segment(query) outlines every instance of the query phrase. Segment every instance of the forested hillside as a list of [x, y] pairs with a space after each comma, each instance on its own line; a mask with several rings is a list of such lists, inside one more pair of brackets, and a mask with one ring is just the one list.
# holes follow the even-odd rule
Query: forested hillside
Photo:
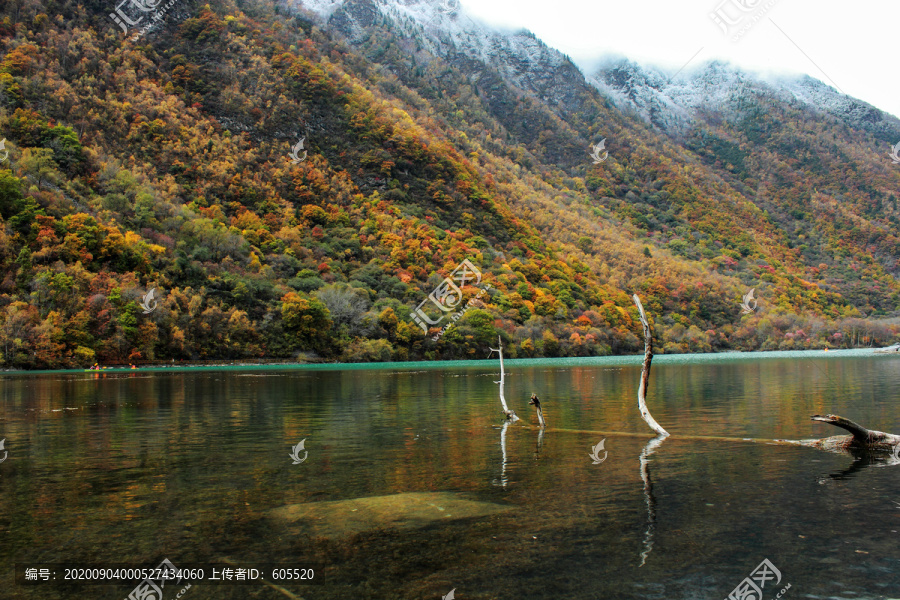
[[[536, 52], [535, 64], [509, 59], [501, 64], [475, 60], [440, 37], [439, 25], [392, 20], [366, 0], [348, 3], [327, 22], [318, 14], [267, 2], [177, 3], [153, 29], [134, 39], [110, 20], [113, 3], [17, 0], [0, 6], [0, 134], [8, 154], [0, 166], [0, 365], [9, 368], [56, 368], [104, 363], [263, 358], [353, 361], [482, 358], [499, 334], [512, 357], [602, 355], [637, 351], [640, 325], [629, 294], [641, 293], [664, 352], [884, 345], [898, 340], [900, 296], [897, 193], [900, 174], [879, 134], [775, 97], [751, 98], [735, 113], [705, 114], [685, 130], [667, 131], [601, 93], [569, 62], [524, 33], [513, 37]], [[465, 258], [481, 272], [481, 283], [461, 289], [470, 310], [437, 340], [442, 323], [424, 332], [410, 314]], [[588, 151], [604, 137], [609, 156], [595, 165]], [[739, 303], [752, 287], [759, 304], [747, 315]], [[147, 312], [145, 294], [153, 288], [159, 304]]]

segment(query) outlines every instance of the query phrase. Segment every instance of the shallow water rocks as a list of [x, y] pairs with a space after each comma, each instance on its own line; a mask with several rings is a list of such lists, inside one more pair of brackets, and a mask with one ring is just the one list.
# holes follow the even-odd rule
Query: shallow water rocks
[[490, 516], [508, 511], [511, 507], [489, 502], [472, 500], [459, 493], [451, 492], [410, 492], [406, 493], [334, 501], [317, 502], [289, 505], [269, 511], [272, 518], [290, 524], [303, 525], [313, 536], [337, 539], [371, 530], [388, 528], [409, 529], [423, 527], [435, 522]]

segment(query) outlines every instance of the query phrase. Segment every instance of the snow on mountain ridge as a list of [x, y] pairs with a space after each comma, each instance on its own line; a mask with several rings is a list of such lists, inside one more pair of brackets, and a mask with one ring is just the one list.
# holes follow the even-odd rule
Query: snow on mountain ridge
[[305, 9], [316, 14], [325, 21], [332, 15], [334, 11], [343, 6], [345, 0], [303, 0], [296, 5]]
[[645, 120], [670, 133], [682, 133], [700, 110], [711, 110], [725, 114], [738, 114], [747, 99], [770, 99], [791, 103], [797, 102], [817, 112], [829, 114], [855, 128], [867, 130], [880, 138], [888, 139], [900, 133], [900, 120], [862, 101], [842, 93], [808, 75], [771, 77], [744, 71], [728, 63], [712, 61], [670, 79], [659, 70], [621, 59], [601, 65], [588, 79], [590, 83], [613, 100], [621, 108], [634, 110]]
[[551, 100], [545, 83], [552, 71], [568, 65], [578, 70], [562, 53], [549, 47], [526, 30], [504, 31], [473, 20], [454, 0], [307, 0], [302, 0], [301, 6], [317, 14], [322, 20], [334, 25], [350, 39], [365, 35], [363, 29], [373, 20], [366, 14], [371, 8], [390, 20], [405, 35], [418, 40], [424, 48], [433, 54], [445, 58], [463, 56], [496, 69], [505, 80], [522, 90], [534, 93], [546, 101]]
[[862, 101], [846, 95], [809, 76], [786, 76], [772, 77], [746, 72], [726, 62], [711, 61], [671, 76], [652, 66], [639, 65], [627, 59], [607, 59], [591, 74], [576, 66], [562, 53], [550, 47], [526, 30], [506, 31], [473, 20], [455, 0], [301, 0], [301, 5], [353, 41], [366, 39], [366, 28], [374, 23], [378, 14], [390, 20], [404, 36], [414, 39], [429, 52], [446, 60], [457, 61], [462, 57], [477, 61], [499, 73], [502, 78], [515, 87], [539, 98], [552, 107], [564, 109], [570, 93], [560, 87], [567, 85], [590, 85], [612, 100], [619, 108], [634, 111], [644, 120], [668, 133], [679, 135], [691, 127], [699, 112], [709, 110], [736, 117], [749, 100], [768, 99], [805, 105], [815, 111], [832, 115], [852, 127], [867, 130], [882, 140], [900, 136], [900, 120]]

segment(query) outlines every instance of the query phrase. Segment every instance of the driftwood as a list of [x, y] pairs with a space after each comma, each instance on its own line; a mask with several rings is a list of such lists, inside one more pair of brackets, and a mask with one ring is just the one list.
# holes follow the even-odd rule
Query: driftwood
[[501, 376], [499, 381], [494, 383], [499, 383], [499, 395], [502, 407], [502, 411], [508, 420], [515, 421], [519, 420], [515, 412], [508, 408], [504, 393], [505, 385], [505, 374], [503, 362], [502, 343], [500, 336], [498, 334], [498, 339], [499, 349], [490, 348], [492, 354], [495, 351], [499, 353]]
[[545, 423], [539, 398], [534, 394], [532, 394], [529, 404], [535, 406], [541, 430], [545, 427]]
[[638, 393], [638, 404], [641, 415], [645, 421], [658, 435], [665, 436], [669, 436], [668, 432], [660, 426], [652, 416], [649, 411], [646, 404], [646, 392], [648, 385], [651, 365], [653, 356], [652, 345], [652, 333], [641, 302], [637, 294], [633, 294], [633, 300], [639, 311], [640, 319], [643, 326], [645, 345], [645, 356], [642, 368], [642, 373]]
[[829, 414], [827, 415], [812, 415], [811, 420], [831, 424], [849, 431], [851, 435], [841, 435], [818, 439], [796, 440], [775, 440], [776, 443], [784, 443], [816, 448], [837, 454], [849, 456], [855, 460], [848, 468], [831, 475], [833, 479], [846, 479], [867, 466], [900, 466], [900, 436], [875, 430], [869, 430], [850, 420], [837, 415]]
[[885, 460], [883, 455], [891, 455], [896, 457], [900, 449], [900, 436], [875, 430], [870, 430], [846, 418], [828, 413], [827, 415], [812, 415], [812, 420], [837, 426], [848, 431], [851, 435], [838, 435], [825, 438], [808, 440], [777, 440], [783, 442], [811, 447], [842, 454], [850, 454], [857, 458], [872, 454], [875, 459]]

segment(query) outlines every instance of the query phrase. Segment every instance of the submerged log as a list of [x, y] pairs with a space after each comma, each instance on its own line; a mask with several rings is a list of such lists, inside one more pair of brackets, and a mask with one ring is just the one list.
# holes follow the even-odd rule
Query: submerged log
[[900, 466], [900, 436], [875, 430], [870, 430], [846, 418], [837, 415], [829, 414], [827, 415], [812, 415], [811, 420], [834, 425], [848, 431], [851, 435], [841, 435], [818, 439], [794, 440], [773, 440], [777, 443], [800, 445], [852, 457], [854, 461], [849, 468], [830, 475], [835, 479], [845, 479], [867, 466]]
[[828, 413], [827, 415], [812, 415], [811, 420], [826, 423], [839, 427], [848, 431], [852, 435], [841, 435], [815, 440], [808, 440], [803, 444], [821, 449], [841, 452], [848, 451], [860, 451], [897, 454], [900, 449], [900, 436], [875, 430], [870, 430], [846, 418]]

